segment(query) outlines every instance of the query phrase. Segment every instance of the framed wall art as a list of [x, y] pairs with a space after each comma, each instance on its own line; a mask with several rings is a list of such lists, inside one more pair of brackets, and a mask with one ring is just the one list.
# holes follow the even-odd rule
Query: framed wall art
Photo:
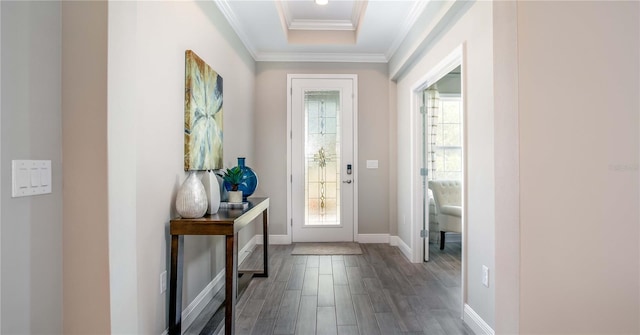
[[186, 50], [185, 55], [185, 98], [184, 107], [185, 111], [184, 122], [184, 171], [197, 170], [210, 170], [223, 168], [223, 78], [191, 50]]

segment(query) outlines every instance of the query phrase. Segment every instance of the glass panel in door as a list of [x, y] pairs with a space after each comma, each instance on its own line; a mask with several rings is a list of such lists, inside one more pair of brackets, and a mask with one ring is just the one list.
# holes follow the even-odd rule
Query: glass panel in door
[[324, 91], [308, 90], [304, 92], [305, 134], [305, 216], [304, 225], [308, 226], [319, 225], [335, 226], [340, 224], [340, 169], [341, 165], [340, 158], [340, 91]]
[[290, 206], [291, 212], [292, 242], [325, 242], [354, 241], [355, 195], [357, 167], [354, 160], [354, 148], [355, 76], [332, 78], [325, 76], [319, 78], [307, 77], [313, 75], [297, 75], [303, 78], [290, 75], [291, 81], [290, 101], [291, 129], [291, 151], [290, 155], [291, 171]]

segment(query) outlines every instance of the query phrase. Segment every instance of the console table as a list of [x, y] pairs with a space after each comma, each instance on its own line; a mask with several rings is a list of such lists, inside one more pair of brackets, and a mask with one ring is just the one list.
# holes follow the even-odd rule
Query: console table
[[245, 275], [257, 277], [268, 277], [268, 216], [269, 198], [248, 198], [248, 208], [242, 209], [233, 209], [221, 208], [217, 213], [194, 219], [177, 218], [170, 221], [171, 246], [171, 263], [169, 321], [169, 335], [181, 335], [182, 290], [183, 248], [183, 235], [222, 235], [226, 236], [225, 263], [225, 300], [224, 304], [225, 318], [225, 334], [229, 335], [234, 334], [234, 328], [236, 315], [235, 311], [238, 288], [238, 258], [237, 235], [239, 231], [245, 227], [261, 214], [263, 219], [263, 233], [264, 267], [262, 271], [247, 271]]

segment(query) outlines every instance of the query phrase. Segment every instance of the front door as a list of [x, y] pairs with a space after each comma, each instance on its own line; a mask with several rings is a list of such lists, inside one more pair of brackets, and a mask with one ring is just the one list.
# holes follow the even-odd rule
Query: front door
[[356, 169], [354, 155], [354, 125], [356, 76], [313, 76], [289, 75], [291, 100], [290, 110], [291, 124], [291, 191], [292, 242], [333, 242], [354, 240], [354, 190], [356, 186]]

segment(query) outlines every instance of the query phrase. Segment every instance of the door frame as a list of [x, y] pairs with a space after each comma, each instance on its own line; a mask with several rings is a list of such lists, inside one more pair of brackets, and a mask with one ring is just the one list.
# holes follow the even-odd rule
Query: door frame
[[358, 242], [358, 151], [358, 83], [356, 74], [287, 74], [287, 135], [287, 173], [286, 177], [287, 181], [287, 204], [286, 237], [288, 244], [292, 244], [292, 230], [293, 222], [292, 195], [293, 191], [292, 186], [292, 88], [292, 79], [351, 79], [353, 83], [353, 172], [352, 177], [353, 183], [353, 220], [352, 241]]
[[[413, 132], [412, 139], [412, 174], [411, 211], [412, 223], [411, 227], [412, 263], [422, 263], [424, 259], [424, 251], [423, 238], [419, 237], [422, 229], [422, 183], [416, 183], [420, 180], [421, 158], [421, 139], [422, 133], [419, 120], [422, 97], [422, 91], [438, 81], [456, 67], [461, 65], [461, 92], [460, 96], [462, 100], [462, 179], [462, 236], [461, 265], [462, 291], [460, 305], [460, 312], [462, 316], [466, 301], [467, 285], [466, 279], [467, 265], [467, 211], [467, 183], [468, 179], [467, 158], [467, 131], [468, 127], [466, 87], [466, 48], [464, 43], [457, 47], [437, 64], [411, 87], [412, 103], [412, 110], [410, 120]], [[427, 227], [429, 225], [427, 212]]]

